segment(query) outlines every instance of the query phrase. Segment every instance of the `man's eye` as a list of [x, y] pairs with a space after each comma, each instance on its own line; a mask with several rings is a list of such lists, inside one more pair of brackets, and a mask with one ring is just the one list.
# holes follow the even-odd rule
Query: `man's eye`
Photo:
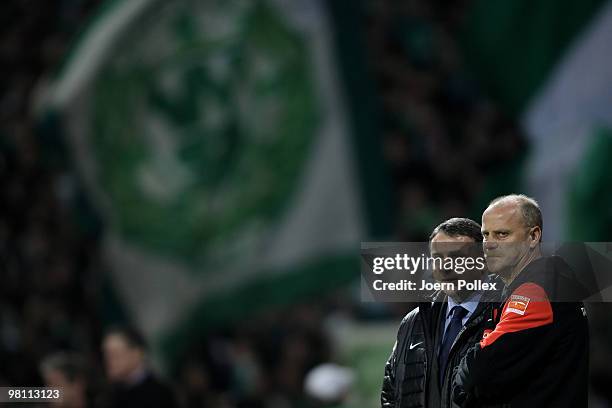
[[508, 232], [500, 232], [499, 231], [498, 236], [504, 238], [502, 237], [506, 237], [508, 236]]

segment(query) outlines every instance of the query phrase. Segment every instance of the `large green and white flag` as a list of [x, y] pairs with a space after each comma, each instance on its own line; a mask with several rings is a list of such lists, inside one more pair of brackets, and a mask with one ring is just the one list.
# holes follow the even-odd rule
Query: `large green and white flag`
[[117, 291], [131, 317], [159, 350], [170, 355], [186, 335], [206, 325], [245, 317], [262, 305], [281, 304], [305, 294], [320, 293], [358, 277], [358, 243], [365, 237], [361, 188], [357, 182], [352, 142], [336, 69], [329, 24], [318, 1], [186, 0], [117, 0], [109, 4], [87, 30], [52, 87], [50, 103], [58, 111], [83, 181], [106, 226], [102, 248]]
[[600, 0], [502, 0], [498, 1], [476, 0], [469, 13], [465, 43], [467, 59], [492, 96], [502, 103], [521, 123], [530, 143], [525, 182], [526, 191], [540, 201], [545, 219], [545, 240], [569, 239], [593, 241], [609, 239], [609, 231], [612, 224], [612, 203], [610, 162], [612, 158], [612, 2]]

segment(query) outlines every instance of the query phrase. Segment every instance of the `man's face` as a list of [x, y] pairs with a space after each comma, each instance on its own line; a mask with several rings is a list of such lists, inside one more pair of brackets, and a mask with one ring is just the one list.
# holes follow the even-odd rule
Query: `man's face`
[[43, 377], [46, 387], [57, 388], [62, 390], [62, 399], [50, 402], [50, 405], [56, 407], [70, 407], [77, 406], [78, 402], [85, 400], [85, 387], [83, 381], [80, 379], [75, 379], [74, 381], [70, 381], [62, 371], [54, 369], [43, 372]]
[[[444, 265], [444, 260], [448, 258], [475, 258], [483, 255], [478, 252], [479, 245], [476, 244], [473, 238], [465, 236], [449, 236], [443, 232], [439, 232], [432, 238], [430, 246], [431, 258], [441, 258]], [[459, 301], [463, 296], [456, 291], [459, 279], [470, 281], [480, 279], [485, 271], [485, 269], [471, 268], [465, 268], [464, 272], [459, 274], [456, 270], [440, 268], [438, 262], [433, 262], [433, 276], [436, 281], [445, 283], [450, 282], [454, 283], [455, 291], [444, 290], [447, 295]]]
[[520, 261], [527, 255], [530, 246], [529, 239], [530, 228], [525, 225], [519, 204], [513, 203], [497, 204], [486, 209], [482, 217], [482, 231], [484, 239], [483, 246], [485, 257], [489, 271], [497, 274], [501, 276], [509, 276]]
[[142, 365], [144, 357], [143, 351], [136, 347], [131, 347], [121, 334], [108, 334], [104, 340], [102, 346], [106, 371], [109, 379], [114, 382], [123, 382], [128, 380], [130, 376]]

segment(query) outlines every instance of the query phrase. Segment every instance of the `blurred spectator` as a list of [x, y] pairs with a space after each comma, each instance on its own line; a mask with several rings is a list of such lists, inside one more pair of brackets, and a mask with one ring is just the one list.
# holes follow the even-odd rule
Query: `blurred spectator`
[[103, 351], [105, 367], [108, 378], [113, 386], [109, 400], [109, 407], [117, 408], [126, 407], [149, 407], [170, 408], [178, 406], [173, 392], [170, 387], [159, 380], [151, 370], [147, 363], [146, 356], [146, 345], [142, 336], [133, 329], [128, 327], [116, 327], [107, 332], [103, 340]]
[[40, 363], [40, 370], [46, 387], [61, 389], [62, 395], [61, 400], [50, 402], [51, 406], [65, 408], [84, 408], [93, 406], [92, 396], [88, 391], [88, 375], [85, 363], [82, 357], [76, 354], [72, 354], [63, 352], [59, 352], [48, 356]]
[[182, 367], [179, 379], [182, 385], [180, 395], [182, 399], [182, 405], [187, 408], [215, 406], [212, 396], [211, 383], [210, 376], [204, 364], [198, 361], [190, 360]]
[[304, 384], [305, 394], [314, 400], [315, 407], [326, 408], [338, 408], [344, 405], [348, 400], [353, 383], [355, 379], [355, 375], [351, 369], [331, 363], [324, 363], [312, 369], [307, 375]]

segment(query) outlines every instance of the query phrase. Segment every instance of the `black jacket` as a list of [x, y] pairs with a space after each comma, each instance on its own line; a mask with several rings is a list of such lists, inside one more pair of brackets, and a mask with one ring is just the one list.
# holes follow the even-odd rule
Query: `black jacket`
[[497, 293], [484, 292], [478, 307], [470, 317], [461, 331], [451, 349], [443, 384], [439, 385], [438, 350], [440, 342], [441, 327], [447, 309], [446, 296], [440, 292], [433, 302], [422, 303], [404, 317], [400, 325], [395, 346], [386, 364], [381, 395], [381, 407], [386, 408], [450, 407], [450, 401], [453, 369], [473, 344], [482, 337], [485, 320], [489, 315], [490, 301]]
[[563, 407], [582, 408], [588, 405], [588, 354], [589, 341], [586, 314], [581, 302], [569, 302], [579, 286], [571, 278], [572, 274], [566, 263], [557, 257], [546, 257], [537, 260], [528, 265], [506, 290], [503, 307], [494, 312], [496, 324], [466, 355], [457, 369], [453, 389], [453, 399], [459, 407], [477, 407], [501, 404], [505, 406], [525, 408], [538, 407]]
[[178, 404], [172, 389], [151, 374], [147, 374], [143, 381], [131, 386], [116, 385], [111, 394], [110, 399], [107, 403], [107, 407], [120, 408], [124, 407], [129, 408], [139, 407], [162, 408], [176, 408]]

